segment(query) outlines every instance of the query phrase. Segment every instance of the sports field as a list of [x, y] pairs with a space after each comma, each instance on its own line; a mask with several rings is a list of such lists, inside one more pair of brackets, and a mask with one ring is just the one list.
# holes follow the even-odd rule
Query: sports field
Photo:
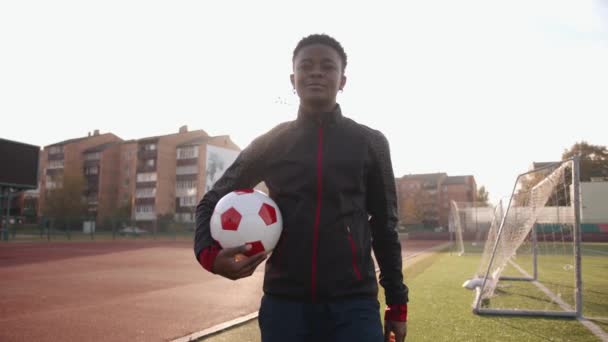
[[[408, 341], [598, 341], [602, 340], [575, 319], [502, 317], [492, 316], [478, 316], [472, 313], [471, 306], [475, 292], [464, 289], [461, 285], [479, 268], [480, 254], [460, 256], [445, 251], [434, 254], [411, 265], [405, 265], [404, 275], [410, 290], [408, 333]], [[583, 312], [585, 317], [589, 317], [593, 323], [606, 333], [608, 329], [608, 244], [592, 244], [588, 243], [583, 245]], [[550, 303], [551, 301], [539, 294], [536, 288], [522, 284], [502, 289], [496, 300], [504, 300], [512, 294], [508, 304]], [[259, 341], [259, 332], [256, 319], [240, 326], [200, 340], [216, 342], [231, 341]], [[547, 281], [555, 280], [549, 273]]]

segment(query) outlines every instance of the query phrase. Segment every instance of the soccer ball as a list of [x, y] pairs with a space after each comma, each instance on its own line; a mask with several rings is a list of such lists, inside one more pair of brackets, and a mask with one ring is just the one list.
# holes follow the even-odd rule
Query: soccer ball
[[269, 252], [273, 250], [279, 239], [282, 229], [282, 217], [278, 207], [272, 199], [262, 192], [254, 189], [235, 190], [222, 197], [216, 205], [210, 221], [211, 235], [223, 248], [230, 248], [248, 244], [253, 247], [245, 255], [250, 256], [262, 252]]

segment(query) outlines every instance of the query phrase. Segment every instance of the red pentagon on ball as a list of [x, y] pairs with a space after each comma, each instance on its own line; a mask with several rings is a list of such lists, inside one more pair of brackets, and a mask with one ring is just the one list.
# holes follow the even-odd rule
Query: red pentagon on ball
[[240, 221], [242, 217], [240, 213], [233, 207], [221, 214], [221, 221], [222, 229], [227, 230], [231, 230], [236, 231], [238, 228]]
[[234, 193], [236, 193], [238, 195], [242, 195], [250, 193], [252, 193], [255, 191], [252, 189], [238, 189], [240, 190], [235, 190]]
[[243, 254], [249, 257], [261, 252], [263, 252], [266, 250], [265, 249], [261, 241], [257, 240], [259, 241], [249, 242], [245, 243], [251, 245], [251, 249]]
[[276, 222], [277, 222], [277, 218], [276, 211], [274, 207], [266, 203], [264, 203], [261, 207], [258, 213], [259, 215], [266, 224], [266, 225], [270, 225]]

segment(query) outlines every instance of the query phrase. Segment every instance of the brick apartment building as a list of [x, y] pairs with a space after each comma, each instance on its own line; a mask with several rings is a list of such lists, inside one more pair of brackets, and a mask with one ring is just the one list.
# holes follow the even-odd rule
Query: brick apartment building
[[139, 222], [155, 221], [158, 215], [174, 214], [177, 220], [188, 222], [194, 222], [194, 209], [205, 192], [207, 168], [206, 153], [210, 145], [233, 152], [235, 159], [240, 149], [228, 136], [210, 136], [202, 130], [188, 132], [186, 127], [182, 127], [179, 133], [157, 137], [146, 138], [138, 140], [135, 182], [133, 217]]
[[423, 225], [427, 227], [447, 226], [449, 218], [450, 205], [450, 201], [465, 202], [473, 202], [476, 200], [477, 188], [474, 177], [470, 175], [462, 176], [449, 176], [445, 173], [431, 173], [429, 174], [410, 174], [396, 179], [397, 190], [399, 205], [399, 218], [402, 224], [409, 225]]
[[84, 176], [84, 193], [89, 215], [95, 217], [99, 225], [121, 208], [130, 208], [132, 218], [141, 226], [151, 226], [159, 215], [175, 215], [176, 219], [192, 222], [194, 209], [199, 200], [205, 192], [206, 180], [206, 152], [210, 146], [233, 154], [235, 158], [240, 148], [227, 136], [218, 136], [212, 137], [202, 130], [188, 131], [187, 126], [182, 126], [177, 133], [125, 141], [111, 133], [101, 134], [97, 130], [85, 137], [63, 141], [45, 147], [41, 154], [38, 216], [43, 214], [47, 191], [61, 186], [64, 175], [74, 174]]
[[[47, 190], [51, 190], [62, 186], [63, 177], [81, 175], [85, 176], [85, 196], [90, 210], [95, 210], [98, 206], [104, 208], [111, 208], [112, 204], [107, 202], [107, 187], [102, 187], [114, 176], [106, 172], [107, 165], [111, 165], [116, 148], [110, 149], [106, 147], [115, 145], [119, 148], [122, 139], [111, 133], [100, 134], [97, 129], [92, 133], [85, 137], [67, 140], [44, 147], [40, 160], [41, 173], [38, 211], [41, 216], [46, 204]], [[102, 190], [102, 196], [99, 195]]]

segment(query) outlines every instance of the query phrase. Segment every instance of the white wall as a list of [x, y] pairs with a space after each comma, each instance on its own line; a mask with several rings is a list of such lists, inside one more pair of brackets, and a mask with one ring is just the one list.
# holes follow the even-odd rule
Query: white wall
[[581, 191], [582, 203], [581, 222], [584, 223], [608, 223], [608, 182], [581, 182]]

